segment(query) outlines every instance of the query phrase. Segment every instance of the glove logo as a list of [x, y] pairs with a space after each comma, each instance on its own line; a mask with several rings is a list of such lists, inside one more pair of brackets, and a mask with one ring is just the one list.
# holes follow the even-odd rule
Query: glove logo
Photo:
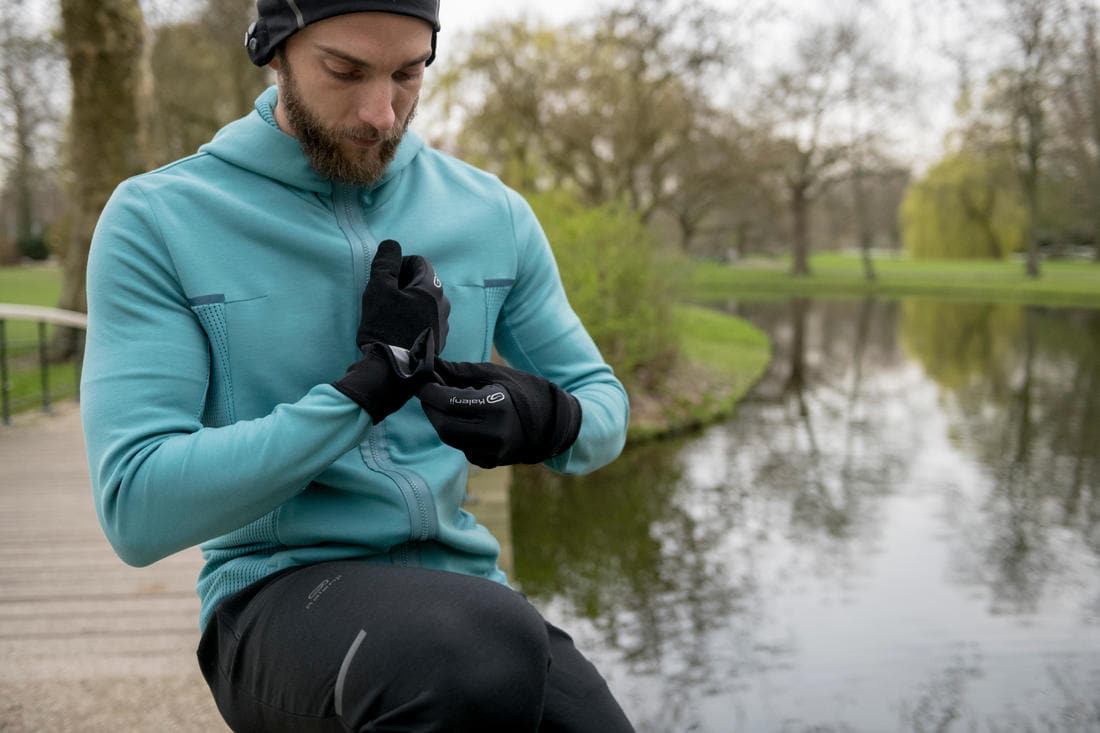
[[435, 275], [433, 281], [434, 286], [437, 288], [442, 288], [442, 283], [438, 275]]
[[495, 404], [503, 401], [507, 398], [503, 392], [494, 392], [486, 398], [487, 403], [491, 404]]

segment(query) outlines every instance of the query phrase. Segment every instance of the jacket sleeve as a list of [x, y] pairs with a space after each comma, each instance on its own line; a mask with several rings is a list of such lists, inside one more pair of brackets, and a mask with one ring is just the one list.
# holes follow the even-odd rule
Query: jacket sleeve
[[531, 208], [521, 196], [509, 189], [508, 198], [516, 241], [518, 262], [516, 280], [503, 306], [494, 337], [498, 351], [513, 366], [539, 375], [557, 384], [577, 398], [582, 408], [582, 423], [577, 440], [565, 453], [546, 461], [546, 465], [560, 473], [579, 474], [591, 472], [609, 463], [619, 455], [624, 445], [629, 415], [629, 405], [626, 392], [568, 302], [551, 247]]
[[186, 298], [139, 184], [131, 180], [119, 187], [106, 206], [95, 231], [89, 259], [87, 284], [89, 321], [81, 391], [81, 409], [95, 505], [103, 529], [119, 556], [130, 565], [147, 565], [177, 551], [238, 528], [262, 516], [301, 491], [311, 479], [359, 442], [371, 423], [366, 413], [327, 384], [312, 388], [296, 403], [280, 405], [268, 416], [219, 428], [202, 427], [201, 418], [209, 378], [210, 360], [206, 337]]

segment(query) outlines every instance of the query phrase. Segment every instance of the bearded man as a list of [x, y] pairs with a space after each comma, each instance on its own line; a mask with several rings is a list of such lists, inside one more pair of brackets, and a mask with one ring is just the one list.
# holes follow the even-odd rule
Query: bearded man
[[[253, 113], [227, 126], [194, 155], [120, 184], [97, 225], [89, 265], [89, 328], [82, 388], [82, 411], [96, 507], [105, 533], [123, 561], [140, 566], [201, 543], [199, 664], [226, 722], [236, 731], [628, 731], [632, 728], [595, 668], [515, 590], [498, 567], [499, 542], [462, 507], [469, 467], [539, 462], [565, 474], [591, 471], [615, 459], [623, 446], [628, 413], [627, 395], [567, 302], [549, 245], [526, 201], [495, 178], [426, 146], [409, 128], [439, 32], [438, 0], [260, 0], [245, 42], [252, 62], [274, 68], [278, 84], [258, 97]], [[508, 365], [489, 361], [494, 346]]]

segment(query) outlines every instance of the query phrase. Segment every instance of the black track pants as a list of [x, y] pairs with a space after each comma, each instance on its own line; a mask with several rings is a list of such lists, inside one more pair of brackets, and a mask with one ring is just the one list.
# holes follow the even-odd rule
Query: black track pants
[[441, 732], [532, 731], [615, 733], [633, 730], [596, 668], [577, 651], [568, 635], [546, 622], [521, 594], [492, 581], [448, 572], [351, 561], [339, 561], [300, 567], [271, 576], [223, 601], [211, 619], [198, 647], [199, 664], [223, 716], [234, 731], [272, 733], [437, 731]]

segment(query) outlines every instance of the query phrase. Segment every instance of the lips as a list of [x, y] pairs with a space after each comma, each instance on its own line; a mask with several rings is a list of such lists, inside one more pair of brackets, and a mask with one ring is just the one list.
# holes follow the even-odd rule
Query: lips
[[379, 137], [373, 138], [365, 138], [353, 136], [348, 136], [348, 139], [354, 144], [363, 147], [372, 147], [381, 142], [383, 138]]

